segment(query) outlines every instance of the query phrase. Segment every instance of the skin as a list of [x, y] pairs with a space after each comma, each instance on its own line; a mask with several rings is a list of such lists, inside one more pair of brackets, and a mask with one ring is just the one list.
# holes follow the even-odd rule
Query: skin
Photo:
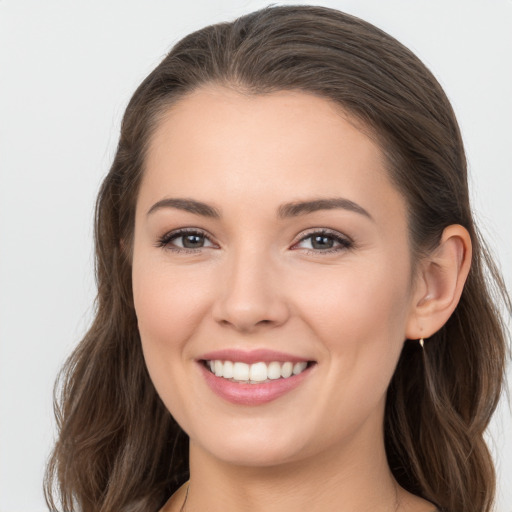
[[[447, 228], [439, 249], [429, 260], [413, 266], [408, 235], [405, 200], [389, 180], [380, 148], [347, 116], [327, 100], [305, 93], [284, 91], [254, 97], [212, 84], [196, 91], [172, 106], [152, 138], [137, 203], [133, 251], [133, 293], [145, 359], [151, 378], [165, 405], [190, 437], [190, 488], [186, 511], [405, 511], [429, 512], [433, 505], [398, 488], [387, 465], [382, 430], [386, 391], [406, 338], [428, 337], [444, 323], [456, 304], [469, 266], [470, 242], [460, 225]], [[206, 384], [197, 362], [202, 353], [225, 348], [248, 350], [263, 348], [294, 354], [316, 363], [305, 380], [296, 388], [276, 400], [257, 406], [234, 405], [214, 394]], [[326, 209], [279, 220], [275, 214], [282, 203], [342, 196], [364, 209], [367, 214], [345, 208]], [[170, 198], [186, 198], [208, 203], [222, 214], [219, 220], [170, 207], [154, 208], [155, 203]], [[184, 237], [158, 242], [168, 233], [185, 227], [206, 232], [202, 247], [187, 251]], [[332, 252], [314, 245], [310, 235], [326, 228], [350, 244], [327, 240]], [[185, 494], [181, 488], [163, 510], [180, 510]]]

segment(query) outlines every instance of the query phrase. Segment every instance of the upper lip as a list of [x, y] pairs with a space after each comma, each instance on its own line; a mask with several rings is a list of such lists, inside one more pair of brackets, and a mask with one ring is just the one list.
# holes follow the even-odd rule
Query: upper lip
[[242, 362], [247, 364], [251, 364], [259, 362], [263, 362], [267, 363], [275, 361], [280, 362], [290, 362], [294, 363], [311, 361], [311, 359], [282, 352], [265, 349], [258, 349], [247, 351], [236, 349], [224, 349], [206, 353], [200, 356], [197, 360], [218, 360], [225, 361]]

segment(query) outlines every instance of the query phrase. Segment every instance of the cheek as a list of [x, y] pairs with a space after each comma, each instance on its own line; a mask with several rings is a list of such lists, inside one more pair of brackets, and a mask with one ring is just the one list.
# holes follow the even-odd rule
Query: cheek
[[178, 388], [184, 380], [186, 368], [184, 363], [190, 363], [188, 340], [193, 336], [198, 320], [204, 310], [199, 276], [195, 276], [192, 272], [183, 272], [171, 268], [152, 254], [146, 254], [142, 252], [134, 255], [132, 279], [134, 302], [145, 362], [154, 385], [167, 407], [179, 410], [180, 405], [170, 401], [175, 401], [178, 395], [172, 390]]
[[302, 280], [303, 291], [297, 295], [302, 298], [302, 310], [307, 312], [311, 322], [326, 335], [318, 337], [326, 339], [345, 339], [360, 343], [371, 342], [370, 338], [364, 337], [367, 332], [382, 331], [383, 335], [398, 331], [402, 334], [404, 330], [404, 321], [408, 313], [408, 304], [410, 292], [407, 277], [403, 272], [398, 278], [394, 276], [386, 262], [375, 262], [375, 264], [358, 268], [348, 267], [320, 280], [313, 276]]
[[[385, 392], [393, 373], [405, 339], [406, 322], [409, 314], [410, 287], [407, 272], [401, 272], [398, 277], [393, 274], [391, 262], [384, 260], [356, 269], [352, 267], [345, 272], [339, 272], [333, 279], [320, 281], [311, 279], [303, 284], [308, 293], [300, 309], [305, 313], [307, 322], [314, 332], [316, 338], [323, 341], [326, 355], [331, 361], [332, 379], [350, 388], [358, 399], [377, 399], [379, 395]], [[403, 261], [403, 268], [407, 268], [407, 261]]]
[[316, 329], [315, 336], [323, 341], [328, 362], [326, 378], [328, 393], [317, 392], [315, 402], [316, 411], [327, 423], [335, 426], [324, 431], [326, 442], [355, 432], [370, 418], [377, 423], [381, 421], [387, 390], [395, 369], [403, 345], [406, 304], [404, 297], [407, 291], [405, 284], [393, 283], [379, 273], [364, 272], [360, 275], [348, 276], [327, 294], [317, 301], [309, 323]]
[[160, 343], [166, 346], [173, 346], [188, 338], [197, 324], [197, 319], [204, 310], [204, 288], [202, 276], [195, 272], [184, 272], [178, 269], [162, 268], [162, 262], [146, 261], [142, 259], [134, 259], [133, 274], [133, 284], [134, 302], [140, 331], [143, 343]]
[[194, 362], [190, 354], [199, 321], [205, 314], [204, 288], [200, 286], [201, 280], [191, 272], [179, 272], [175, 269], [165, 268], [150, 259], [134, 258], [133, 273], [133, 287], [134, 301], [145, 362], [154, 387], [167, 408], [184, 429], [188, 429], [189, 424], [187, 411], [189, 407], [187, 401], [190, 395], [190, 390], [187, 386], [188, 372]]

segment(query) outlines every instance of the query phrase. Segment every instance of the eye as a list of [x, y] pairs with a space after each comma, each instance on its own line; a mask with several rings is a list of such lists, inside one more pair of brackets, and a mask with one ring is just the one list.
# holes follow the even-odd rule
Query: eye
[[183, 252], [188, 253], [195, 252], [206, 247], [214, 247], [214, 245], [203, 231], [195, 229], [181, 229], [179, 230], [170, 232], [161, 237], [156, 244], [159, 247], [165, 248], [177, 252]]
[[310, 233], [301, 239], [294, 247], [302, 248], [308, 250], [305, 252], [313, 254], [327, 253], [329, 254], [338, 252], [349, 249], [353, 246], [353, 242], [348, 238], [338, 233], [323, 229]]

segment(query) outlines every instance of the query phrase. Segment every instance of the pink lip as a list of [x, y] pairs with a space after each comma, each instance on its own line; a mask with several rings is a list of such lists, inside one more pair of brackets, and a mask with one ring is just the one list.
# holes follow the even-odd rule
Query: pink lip
[[[298, 375], [294, 375], [288, 378], [272, 380], [259, 384], [241, 383], [218, 377], [208, 369], [206, 367], [203, 362], [199, 361], [198, 364], [207, 383], [211, 390], [217, 395], [227, 401], [239, 405], [255, 406], [270, 402], [280, 397], [299, 386], [309, 375], [314, 365], [310, 366]], [[233, 359], [226, 358], [228, 361]], [[215, 357], [215, 359], [224, 359]], [[261, 361], [259, 358], [256, 362]]]
[[273, 351], [264, 349], [260, 349], [249, 351], [245, 351], [234, 349], [225, 349], [207, 353], [199, 357], [198, 360], [215, 360], [239, 362], [250, 364], [261, 362], [269, 363], [273, 361], [282, 362], [286, 362], [288, 361], [294, 363], [308, 361], [308, 359], [281, 352]]

